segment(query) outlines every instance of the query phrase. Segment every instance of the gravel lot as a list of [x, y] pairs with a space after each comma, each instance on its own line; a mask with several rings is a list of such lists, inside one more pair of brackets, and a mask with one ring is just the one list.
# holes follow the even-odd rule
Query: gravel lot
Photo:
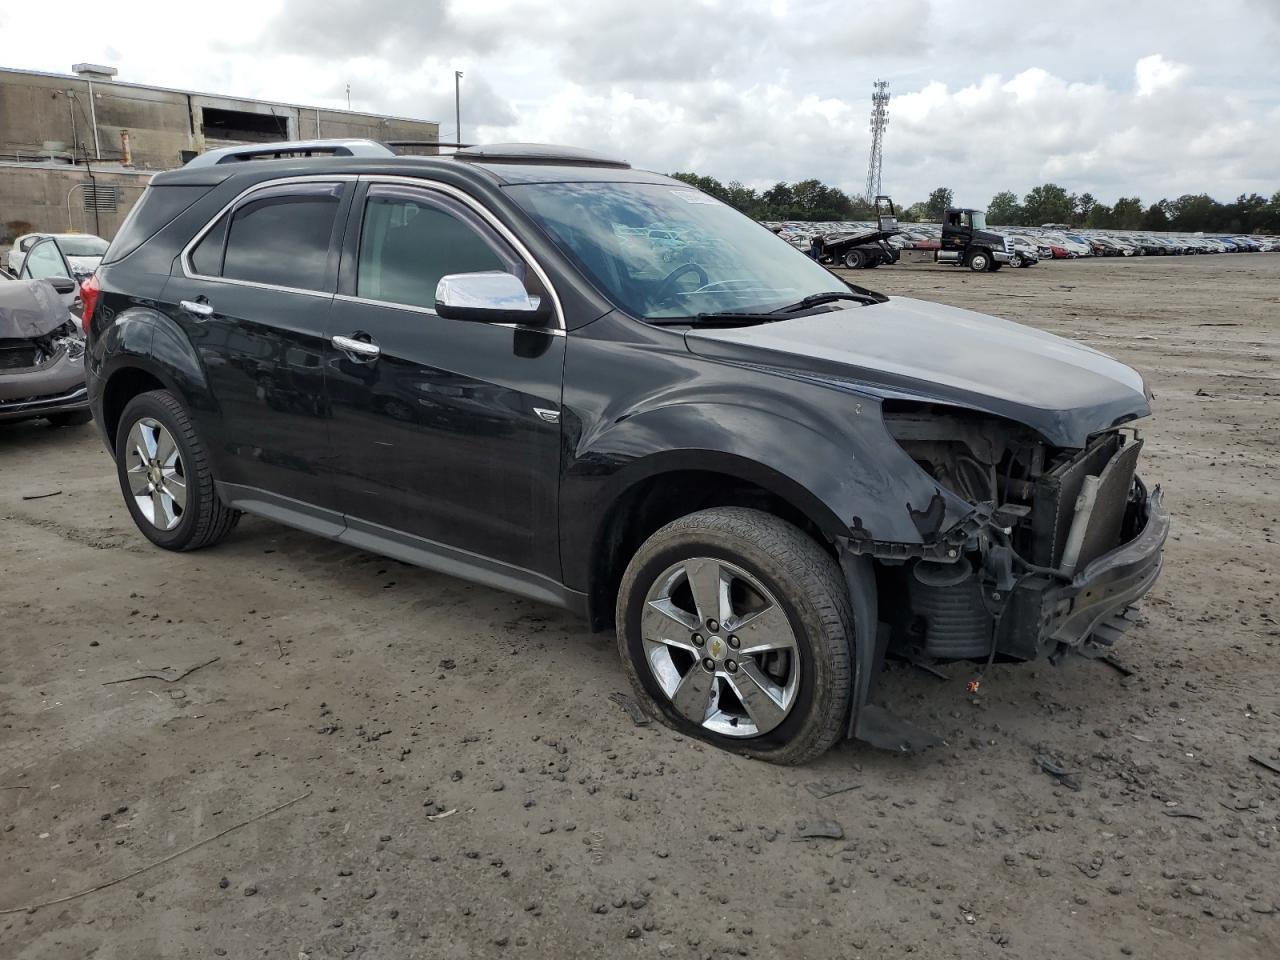
[[[972, 697], [970, 665], [949, 665], [946, 680], [897, 664], [883, 681], [890, 705], [946, 734], [948, 746], [908, 759], [846, 744], [809, 768], [780, 769], [707, 749], [653, 725], [638, 727], [609, 696], [625, 687], [613, 640], [556, 611], [248, 518], [223, 546], [184, 556], [153, 549], [133, 527], [94, 429], [22, 424], [0, 429], [0, 910], [0, 956], [41, 958], [771, 957], [1270, 958], [1280, 957], [1280, 775], [1250, 760], [1251, 754], [1280, 768], [1280, 672], [1276, 667], [1280, 436], [1280, 255], [1059, 262], [984, 276], [942, 266], [905, 264], [856, 275], [880, 290], [981, 309], [1088, 342], [1140, 368], [1156, 393], [1143, 474], [1166, 485], [1175, 521], [1165, 572], [1118, 657], [1134, 675], [1088, 660], [995, 667]], [[28, 912], [20, 907], [100, 885], [176, 854], [171, 861], [78, 899]], [[1076, 773], [1077, 791], [1036, 768], [1041, 753]], [[843, 838], [795, 840], [798, 830], [827, 820], [840, 825]], [[176, 674], [205, 663], [185, 678], [108, 683], [143, 673]], [[298, 797], [302, 800], [243, 827], [237, 825]]]

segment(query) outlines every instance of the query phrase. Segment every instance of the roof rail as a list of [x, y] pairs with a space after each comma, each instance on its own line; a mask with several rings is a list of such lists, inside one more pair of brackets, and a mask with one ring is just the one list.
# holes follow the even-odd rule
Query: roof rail
[[471, 146], [459, 149], [453, 154], [456, 159], [474, 162], [599, 166], [630, 169], [628, 162], [574, 147], [532, 143], [503, 143]]
[[396, 154], [386, 145], [370, 139], [317, 139], [313, 140], [237, 145], [211, 150], [196, 156], [184, 166], [188, 168], [202, 167], [263, 159], [282, 159], [316, 157], [390, 157]]

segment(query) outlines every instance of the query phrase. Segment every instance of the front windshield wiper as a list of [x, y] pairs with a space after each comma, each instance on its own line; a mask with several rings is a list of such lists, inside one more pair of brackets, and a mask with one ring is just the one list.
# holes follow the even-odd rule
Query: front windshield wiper
[[783, 319], [774, 312], [721, 311], [719, 312], [707, 312], [685, 317], [659, 318], [649, 319], [649, 323], [660, 326], [728, 327], [753, 325], [774, 322]]
[[851, 300], [868, 305], [883, 302], [883, 298], [868, 292], [850, 291], [829, 291], [809, 295], [794, 303], [775, 309], [772, 313], [790, 313], [827, 303], [842, 300]]

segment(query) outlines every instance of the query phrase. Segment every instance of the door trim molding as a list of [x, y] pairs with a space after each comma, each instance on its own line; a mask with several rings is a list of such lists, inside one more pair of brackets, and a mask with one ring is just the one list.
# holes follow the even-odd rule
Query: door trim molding
[[586, 595], [540, 573], [320, 507], [247, 485], [216, 482], [217, 492], [227, 506], [354, 547], [403, 561], [410, 564], [568, 610], [585, 617], [587, 606]]

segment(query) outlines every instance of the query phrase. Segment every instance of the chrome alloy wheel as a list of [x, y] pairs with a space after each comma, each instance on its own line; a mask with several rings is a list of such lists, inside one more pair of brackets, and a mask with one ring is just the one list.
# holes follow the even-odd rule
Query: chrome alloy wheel
[[129, 433], [126, 455], [128, 459], [127, 470], [130, 491], [140, 512], [153, 525], [164, 532], [174, 529], [180, 522], [187, 503], [188, 492], [186, 475], [178, 448], [167, 428], [153, 418], [143, 417], [135, 422]]
[[681, 715], [705, 729], [725, 736], [747, 738], [769, 733], [785, 719], [796, 700], [800, 676], [799, 646], [787, 615], [779, 603], [755, 577], [730, 562], [697, 556], [673, 565], [657, 577], [646, 598], [641, 627], [645, 658], [654, 679]]

